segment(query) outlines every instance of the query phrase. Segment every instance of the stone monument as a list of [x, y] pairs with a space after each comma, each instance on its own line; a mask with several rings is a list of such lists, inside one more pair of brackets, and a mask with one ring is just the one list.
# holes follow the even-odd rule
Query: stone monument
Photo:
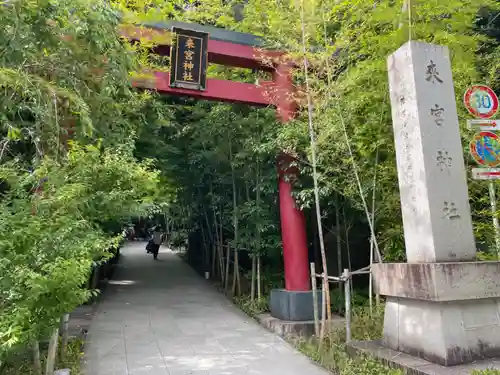
[[500, 262], [475, 262], [476, 250], [469, 204], [466, 171], [464, 164], [449, 52], [446, 47], [418, 42], [409, 41], [388, 58], [389, 80], [398, 174], [406, 249], [407, 263], [389, 264], [375, 264], [373, 270], [378, 291], [387, 298], [385, 315], [383, 346], [445, 366], [468, 363], [478, 359], [500, 355]]

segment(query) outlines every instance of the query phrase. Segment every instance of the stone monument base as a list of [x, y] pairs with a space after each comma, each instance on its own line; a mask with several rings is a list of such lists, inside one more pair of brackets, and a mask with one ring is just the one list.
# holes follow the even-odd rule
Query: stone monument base
[[500, 276], [500, 262], [463, 262], [465, 263], [378, 264], [374, 265], [374, 274], [379, 294], [387, 297], [384, 325], [384, 337], [381, 343], [387, 348], [401, 352], [444, 366], [451, 366], [468, 363], [481, 359], [500, 356]]
[[390, 349], [384, 346], [381, 341], [353, 341], [347, 344], [347, 351], [349, 355], [354, 357], [361, 355], [368, 356], [377, 360], [392, 368], [402, 369], [406, 375], [469, 375], [475, 370], [480, 370], [495, 369], [500, 370], [500, 358], [494, 358], [477, 361], [473, 363], [459, 365], [451, 367], [447, 367], [427, 361], [423, 359]]

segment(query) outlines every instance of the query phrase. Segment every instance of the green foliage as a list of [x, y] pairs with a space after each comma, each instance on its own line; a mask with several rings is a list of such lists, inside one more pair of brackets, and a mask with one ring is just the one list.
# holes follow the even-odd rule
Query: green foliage
[[[330, 289], [330, 298], [331, 304], [333, 309], [338, 311], [339, 310], [343, 312], [345, 309], [345, 297], [344, 295], [343, 284], [341, 289], [336, 285]], [[353, 290], [351, 297], [351, 306], [354, 308], [360, 308], [364, 307], [368, 305], [368, 293], [364, 291]]]
[[[403, 371], [390, 368], [371, 358], [363, 356], [356, 358], [352, 358], [346, 353], [345, 346], [345, 329], [340, 327], [331, 332], [320, 345], [316, 339], [301, 339], [296, 342], [296, 346], [304, 353], [320, 364], [334, 373], [341, 375], [355, 375], [359, 374], [376, 375], [390, 374], [391, 375], [403, 375]], [[352, 322], [352, 332], [354, 340], [374, 340], [380, 338], [382, 331], [384, 308], [374, 310], [373, 314], [369, 314], [366, 308], [359, 308], [354, 311]]]
[[472, 375], [500, 375], [500, 370], [494, 369], [487, 369], [485, 370], [474, 370], [472, 373]]
[[[122, 150], [101, 150], [92, 146], [83, 147], [73, 144], [67, 156], [61, 163], [46, 157], [32, 173], [23, 170], [18, 162], [5, 163], [0, 168], [0, 179], [7, 182], [9, 186], [0, 203], [0, 222], [3, 229], [0, 234], [0, 343], [3, 350], [46, 334], [46, 330], [56, 324], [62, 315], [87, 300], [90, 292], [83, 287], [88, 278], [93, 259], [106, 257], [106, 249], [117, 246], [120, 238], [110, 237], [97, 225], [106, 220], [115, 220], [135, 214], [144, 197], [152, 196], [155, 192], [155, 174], [151, 173], [147, 164], [137, 164]], [[33, 197], [33, 189], [42, 188], [40, 193]], [[43, 176], [47, 180], [41, 183]]]
[[477, 260], [482, 261], [497, 261], [498, 259], [498, 257], [496, 253], [478, 251], [476, 255]]
[[[117, 33], [118, 18], [115, 10], [105, 3], [93, 0], [63, 0], [34, 2], [18, 0], [3, 4], [0, 10], [0, 40], [9, 41], [2, 50], [0, 56], [0, 73], [2, 86], [0, 128], [17, 136], [7, 140], [10, 144], [12, 153], [21, 154], [25, 157], [39, 156], [43, 154], [63, 152], [61, 137], [71, 131], [73, 139], [85, 139], [92, 134], [104, 137], [104, 144], [118, 143], [133, 130], [130, 119], [138, 117], [134, 110], [140, 105], [143, 96], [133, 92], [128, 82], [130, 71], [134, 69], [134, 61], [126, 44], [121, 43]], [[29, 147], [26, 143], [32, 143], [35, 147]]]
[[[83, 373], [81, 368], [83, 356], [83, 347], [84, 343], [82, 339], [75, 339], [70, 341], [67, 347], [66, 355], [65, 359], [60, 362], [60, 368], [66, 368], [70, 369], [72, 375], [82, 375]], [[36, 375], [32, 365], [30, 356], [27, 351], [13, 357], [8, 360], [1, 369], [2, 375]], [[46, 358], [46, 351], [42, 351], [41, 355], [42, 359], [42, 369]]]
[[234, 301], [239, 307], [242, 310], [251, 317], [255, 318], [259, 315], [269, 311], [268, 298], [254, 299], [253, 301], [248, 295], [244, 295], [246, 296], [237, 297]]
[[94, 0], [47, 0], [37, 1], [15, 0], [3, 3], [0, 9], [0, 40], [5, 42], [0, 48], [0, 198], [0, 361], [13, 348], [17, 349], [34, 340], [45, 338], [62, 316], [87, 300], [93, 291], [86, 290], [86, 283], [94, 260], [104, 260], [111, 255], [106, 251], [119, 246], [120, 223], [133, 215], [139, 214], [157, 195], [158, 177], [147, 160], [139, 164], [133, 155], [134, 135], [142, 122], [141, 110], [151, 99], [151, 95], [138, 93], [129, 85], [129, 74], [136, 66], [132, 49], [120, 40], [117, 28], [119, 21], [116, 10], [106, 3]]

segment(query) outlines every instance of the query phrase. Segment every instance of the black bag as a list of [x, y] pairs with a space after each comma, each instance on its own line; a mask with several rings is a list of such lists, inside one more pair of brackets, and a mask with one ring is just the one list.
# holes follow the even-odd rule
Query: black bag
[[146, 246], [146, 250], [148, 254], [149, 253], [153, 252], [153, 246], [154, 244], [152, 239], [150, 240], [149, 240]]

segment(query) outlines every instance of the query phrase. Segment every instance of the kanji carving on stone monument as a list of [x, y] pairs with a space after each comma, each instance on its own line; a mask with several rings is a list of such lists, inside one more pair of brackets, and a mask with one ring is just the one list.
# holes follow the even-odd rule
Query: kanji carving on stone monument
[[436, 64], [432, 61], [434, 60], [430, 60], [430, 64], [427, 66], [426, 75], [426, 81], [433, 83], [443, 83], [443, 80], [439, 77], [439, 73], [437, 69]]
[[437, 104], [435, 104], [433, 108], [430, 109], [430, 113], [431, 115], [434, 119], [435, 124], [438, 126], [442, 126], [444, 123], [444, 117], [445, 109], [441, 107]]
[[452, 220], [461, 218], [460, 217], [460, 215], [456, 206], [455, 203], [451, 202], [446, 202], [445, 200], [443, 210], [443, 218], [446, 218]]
[[437, 153], [437, 159], [436, 157], [437, 165], [441, 171], [443, 171], [448, 168], [451, 167], [452, 163], [452, 159], [449, 155], [448, 151], [442, 150], [438, 150]]

